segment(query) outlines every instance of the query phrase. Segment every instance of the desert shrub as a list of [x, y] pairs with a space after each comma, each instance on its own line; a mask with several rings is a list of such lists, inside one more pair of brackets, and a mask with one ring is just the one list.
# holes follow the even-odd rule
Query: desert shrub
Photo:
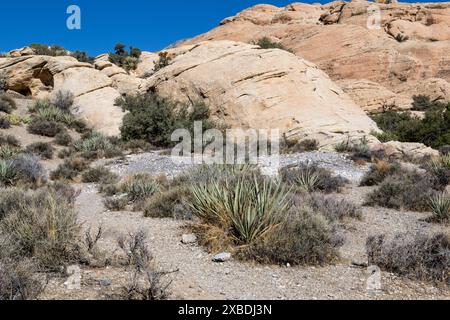
[[180, 106], [149, 93], [144, 95], [129, 96], [117, 100], [116, 105], [121, 106], [125, 111], [129, 111], [124, 117], [121, 132], [122, 138], [126, 141], [139, 139], [147, 141], [157, 147], [171, 147], [175, 145], [171, 140], [171, 136], [174, 131], [181, 128], [189, 130], [192, 134], [195, 121], [203, 121], [203, 130], [213, 129], [214, 125], [209, 119], [209, 110], [203, 103], [194, 103], [192, 107], [185, 105]]
[[332, 222], [336, 221], [340, 221], [347, 218], [353, 218], [360, 219], [362, 216], [362, 212], [360, 208], [351, 202], [344, 199], [338, 199], [334, 196], [329, 196], [321, 194], [312, 194], [309, 200], [309, 205], [314, 213], [318, 213], [325, 217], [328, 220]]
[[68, 132], [64, 131], [59, 133], [55, 136], [55, 138], [54, 142], [57, 144], [61, 146], [69, 146], [72, 142], [73, 141], [71, 136]]
[[36, 44], [31, 44], [29, 47], [33, 50], [36, 55], [58, 56], [66, 56], [68, 55], [68, 51], [62, 47], [58, 45], [53, 45], [51, 46], [43, 44], [39, 44], [35, 43]]
[[34, 115], [34, 119], [50, 121], [60, 123], [69, 127], [72, 126], [72, 125], [75, 120], [74, 116], [69, 113], [66, 112], [53, 105], [52, 104], [49, 108], [39, 109]]
[[11, 123], [8, 119], [4, 117], [0, 117], [0, 129], [7, 129], [11, 128]]
[[17, 178], [18, 173], [17, 172], [13, 165], [13, 162], [9, 160], [0, 160], [0, 187], [4, 186], [8, 186], [12, 185]]
[[0, 258], [0, 301], [9, 300], [33, 300], [38, 298], [44, 287], [43, 282], [36, 273], [37, 267], [32, 259], [25, 259], [21, 261], [14, 261], [8, 258]]
[[426, 114], [423, 119], [417, 117], [407, 112], [398, 113], [393, 111], [388, 111], [378, 115], [373, 116], [373, 118], [380, 128], [387, 133], [397, 136], [399, 141], [404, 142], [414, 142], [423, 143], [428, 146], [435, 148], [450, 144], [450, 103], [446, 103], [431, 101], [422, 95], [420, 98], [416, 97], [414, 104], [415, 108], [424, 109]]
[[396, 162], [394, 163], [389, 163], [383, 160], [379, 160], [371, 166], [369, 171], [365, 174], [360, 184], [362, 186], [373, 186], [377, 185], [381, 183], [389, 176], [396, 174], [401, 174], [403, 170], [400, 164]]
[[370, 148], [369, 143], [366, 136], [365, 136], [360, 139], [356, 141], [352, 141], [349, 139], [343, 141], [339, 143], [335, 146], [335, 151], [342, 153], [349, 153], [352, 160], [357, 161], [371, 161], [375, 158], [383, 158], [384, 156], [383, 154], [379, 154], [372, 152]]
[[316, 140], [311, 139], [307, 139], [300, 141], [299, 139], [293, 138], [287, 139], [289, 138], [284, 137], [282, 141], [280, 149], [281, 149], [282, 153], [288, 154], [293, 153], [298, 153], [316, 151], [319, 149], [319, 142]]
[[52, 105], [53, 105], [58, 109], [66, 113], [70, 113], [70, 110], [74, 102], [74, 96], [70, 91], [66, 91], [58, 90], [52, 100]]
[[133, 153], [142, 152], [149, 152], [155, 149], [155, 147], [150, 143], [144, 140], [140, 139], [141, 140], [131, 140], [122, 142], [122, 146], [121, 146], [123, 150], [129, 150], [133, 152]]
[[415, 211], [427, 211], [430, 197], [435, 193], [433, 178], [428, 174], [420, 173], [416, 171], [405, 171], [401, 174], [399, 174], [390, 176], [383, 181], [376, 190], [368, 194], [366, 200], [366, 204], [372, 206], [378, 206], [396, 209], [405, 209]]
[[99, 166], [94, 168], [90, 168], [82, 173], [82, 182], [87, 183], [95, 183], [104, 182], [117, 181], [119, 177], [108, 169], [102, 166]]
[[366, 247], [369, 259], [369, 263], [374, 264], [387, 271], [416, 279], [438, 281], [448, 284], [450, 284], [450, 280], [448, 271], [450, 267], [450, 240], [448, 236], [444, 234], [436, 234], [432, 235], [420, 234], [399, 234], [389, 241], [384, 235], [373, 236], [368, 238]]
[[29, 193], [24, 192], [19, 202], [0, 222], [0, 233], [7, 236], [8, 241], [15, 245], [15, 255], [18, 259], [27, 258], [35, 258], [41, 267], [56, 270], [55, 268], [69, 262], [74, 261], [77, 255], [77, 244], [80, 227], [77, 221], [77, 213], [72, 205], [54, 194], [44, 191], [38, 191]]
[[64, 161], [64, 163], [60, 164], [55, 171], [51, 172], [50, 177], [53, 180], [73, 180], [79, 176], [79, 174], [88, 168], [88, 162], [81, 158], [69, 158]]
[[413, 96], [412, 110], [417, 111], [425, 111], [433, 107], [434, 103], [429, 96], [423, 95], [416, 95], [418, 96]]
[[10, 113], [17, 108], [14, 99], [13, 99], [8, 95], [4, 93], [0, 93], [0, 112]]
[[20, 142], [15, 136], [11, 135], [4, 135], [0, 133], [0, 145], [7, 145], [20, 148], [21, 147], [21, 143]]
[[21, 181], [26, 183], [30, 183], [38, 186], [41, 182], [45, 181], [45, 171], [41, 163], [39, 158], [34, 155], [25, 153], [26, 154], [19, 154], [12, 162], [14, 169], [17, 173], [17, 178]]
[[159, 56], [158, 60], [156, 62], [153, 70], [155, 73], [162, 69], [166, 67], [171, 63], [172, 59], [168, 52], [163, 51], [158, 54]]
[[65, 130], [64, 126], [58, 122], [45, 120], [37, 118], [34, 118], [28, 126], [28, 132], [32, 133], [33, 134], [40, 135], [48, 137], [54, 137]]
[[8, 85], [5, 73], [3, 72], [1, 72], [0, 75], [0, 93], [2, 93], [8, 90]]
[[26, 147], [26, 151], [33, 154], [37, 155], [44, 159], [52, 159], [53, 157], [53, 147], [48, 143], [38, 142], [30, 145]]
[[423, 166], [425, 170], [426, 170], [432, 175], [435, 180], [436, 188], [440, 190], [444, 190], [450, 183], [450, 156], [443, 156], [437, 159], [434, 159]]
[[265, 237], [261, 238], [252, 245], [244, 253], [245, 256], [261, 263], [267, 263], [299, 265], [322, 265], [336, 261], [339, 256], [338, 250], [340, 245], [342, 245], [341, 241], [336, 238], [332, 227], [328, 224], [326, 220], [319, 215], [313, 214], [304, 209], [295, 208], [295, 210], [291, 210], [276, 229], [270, 231]]
[[450, 198], [448, 194], [444, 193], [438, 193], [440, 194], [433, 195], [430, 199], [429, 205], [432, 213], [433, 213], [432, 220], [438, 222], [445, 222], [450, 221]]
[[144, 210], [144, 216], [154, 218], [172, 218], [187, 219], [191, 218], [192, 214], [191, 210], [187, 207], [187, 200], [190, 195], [189, 189], [184, 186], [170, 188], [157, 193], [153, 196], [145, 203]]
[[262, 49], [279, 49], [287, 51], [292, 53], [292, 50], [287, 48], [283, 45], [281, 43], [272, 41], [270, 38], [266, 37], [263, 37], [259, 39], [252, 43], [258, 46]]
[[276, 213], [285, 211], [289, 206], [289, 202], [287, 198], [287, 189], [281, 184], [277, 184], [266, 179], [260, 179], [255, 175], [250, 176], [238, 176], [234, 179], [230, 178], [223, 182], [213, 182], [208, 185], [202, 184], [191, 187], [192, 197], [190, 205], [194, 215], [200, 218], [205, 222], [214, 225], [219, 225], [232, 230], [232, 235], [237, 243], [242, 244], [248, 244], [262, 236], [277, 224], [276, 217]]
[[129, 203], [128, 198], [124, 197], [116, 196], [111, 196], [113, 197], [108, 197], [104, 199], [103, 203], [106, 208], [111, 211], [115, 212], [119, 211], [123, 211]]
[[57, 198], [61, 198], [65, 201], [66, 201], [70, 204], [74, 204], [76, 199], [79, 195], [81, 191], [76, 189], [69, 184], [57, 181], [46, 185], [46, 190], [51, 193], [55, 195]]
[[345, 179], [337, 176], [333, 176], [329, 170], [320, 168], [316, 165], [307, 165], [303, 164], [293, 168], [285, 168], [280, 171], [282, 181], [292, 186], [308, 192], [321, 191], [327, 193], [340, 192], [344, 186], [349, 182]]
[[130, 47], [129, 51], [126, 50], [125, 44], [117, 43], [114, 49], [114, 53], [109, 53], [109, 61], [125, 69], [126, 71], [135, 70], [139, 62], [139, 59], [141, 55], [141, 50], [137, 48]]
[[111, 139], [100, 133], [94, 131], [86, 136], [85, 138], [78, 141], [74, 143], [74, 147], [77, 152], [81, 152], [84, 157], [93, 159], [102, 158], [111, 158], [122, 155], [122, 153], [119, 147], [111, 142]]
[[88, 63], [93, 64], [95, 60], [95, 58], [89, 55], [87, 52], [81, 51], [75, 50], [77, 51], [72, 52], [71, 55], [73, 57], [79, 61], [80, 62]]

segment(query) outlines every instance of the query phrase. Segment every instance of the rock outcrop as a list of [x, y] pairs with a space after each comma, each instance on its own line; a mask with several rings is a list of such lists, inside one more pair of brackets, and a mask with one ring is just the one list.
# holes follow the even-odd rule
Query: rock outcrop
[[[392, 93], [401, 95], [392, 99], [404, 102], [413, 95], [430, 92], [420, 84], [430, 78], [437, 79], [446, 87], [450, 80], [450, 3], [397, 3], [387, 4], [362, 1], [348, 2], [339, 1], [324, 5], [292, 4], [282, 8], [269, 5], [258, 5], [243, 11], [235, 16], [225, 19], [217, 28], [183, 43], [192, 44], [207, 40], [231, 40], [249, 43], [263, 37], [268, 37], [290, 49], [299, 56], [316, 64], [334, 80], [357, 80], [366, 83], [362, 89], [360, 84], [354, 86], [356, 92], [352, 94], [350, 87], [345, 90], [354, 97], [359, 97], [362, 91], [368, 90], [382, 95], [371, 101], [369, 97], [359, 99], [365, 109], [371, 110], [379, 107], [379, 101], [384, 101]], [[414, 91], [415, 88], [427, 91], [423, 92]], [[378, 84], [377, 88], [373, 87], [372, 83]], [[404, 90], [411, 87], [410, 91]]]
[[119, 91], [113, 88], [113, 80], [109, 77], [89, 64], [79, 62], [74, 58], [66, 56], [57, 57], [28, 55], [15, 58], [6, 58], [0, 61], [0, 73], [4, 74], [7, 81], [8, 88], [23, 95], [38, 98], [45, 98], [59, 90], [72, 92], [75, 97], [73, 113], [86, 121], [99, 131], [109, 135], [118, 135], [123, 115], [121, 108], [114, 106], [114, 100], [120, 96]]
[[356, 105], [346, 93], [315, 65], [286, 51], [277, 49], [262, 50], [258, 46], [228, 41], [209, 41], [194, 45], [190, 45], [168, 50], [175, 57], [171, 64], [147, 79], [141, 91], [154, 91], [162, 96], [184, 102], [203, 101], [210, 107], [213, 115], [231, 127], [265, 129], [278, 128], [284, 133], [305, 138], [317, 139], [323, 147], [333, 147], [336, 142], [341, 141], [349, 136], [369, 136], [371, 131], [377, 130], [375, 123]]

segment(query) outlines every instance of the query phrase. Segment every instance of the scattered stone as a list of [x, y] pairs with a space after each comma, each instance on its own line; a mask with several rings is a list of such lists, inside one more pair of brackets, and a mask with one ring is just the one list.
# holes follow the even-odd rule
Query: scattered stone
[[103, 287], [107, 287], [111, 286], [112, 282], [112, 280], [108, 278], [104, 278], [106, 279], [100, 279], [99, 281], [99, 285]]
[[197, 238], [196, 235], [192, 234], [185, 234], [183, 235], [182, 236], [182, 243], [185, 244], [193, 244], [197, 242]]
[[230, 253], [224, 252], [225, 253], [221, 253], [214, 256], [212, 260], [214, 262], [219, 262], [217, 263], [225, 262], [229, 261], [231, 259], [231, 255]]

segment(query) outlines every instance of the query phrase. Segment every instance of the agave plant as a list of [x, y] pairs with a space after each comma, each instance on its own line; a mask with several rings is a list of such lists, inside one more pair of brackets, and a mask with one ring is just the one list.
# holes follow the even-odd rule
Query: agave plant
[[98, 132], [94, 132], [86, 139], [77, 141], [74, 146], [77, 151], [85, 152], [100, 151], [105, 151], [114, 148], [113, 144], [110, 141], [106, 136]]
[[307, 167], [306, 169], [299, 171], [297, 175], [294, 178], [295, 183], [302, 189], [306, 191], [307, 192], [313, 192], [317, 187], [321, 180], [321, 178], [319, 174], [312, 168], [311, 167]]
[[160, 186], [158, 182], [148, 175], [144, 174], [139, 174], [132, 177], [129, 181], [124, 184], [123, 188], [125, 193], [127, 193], [129, 200], [132, 201], [143, 200], [152, 196], [160, 190]]
[[448, 194], [444, 193], [440, 193], [431, 197], [429, 205], [431, 210], [433, 214], [434, 220], [439, 221], [437, 222], [448, 221], [450, 220], [450, 198]]
[[49, 121], [53, 121], [66, 124], [66, 125], [71, 126], [75, 120], [74, 116], [68, 113], [61, 110], [54, 106], [49, 106], [47, 107], [38, 109], [36, 113], [36, 117]]
[[17, 176], [17, 172], [15, 168], [14, 167], [13, 162], [9, 160], [0, 160], [0, 185], [4, 185], [9, 186], [7, 185], [12, 185], [14, 181]]
[[192, 201], [190, 205], [194, 214], [207, 222], [217, 224], [225, 227], [229, 226], [232, 231], [236, 241], [242, 244], [250, 244], [256, 239], [263, 236], [268, 231], [277, 226], [277, 213], [287, 211], [289, 204], [287, 197], [288, 193], [286, 189], [280, 184], [275, 183], [265, 179], [261, 180], [255, 175], [249, 176], [241, 176], [236, 179], [226, 179], [224, 183], [216, 182], [209, 185], [200, 185], [191, 187], [192, 195]]

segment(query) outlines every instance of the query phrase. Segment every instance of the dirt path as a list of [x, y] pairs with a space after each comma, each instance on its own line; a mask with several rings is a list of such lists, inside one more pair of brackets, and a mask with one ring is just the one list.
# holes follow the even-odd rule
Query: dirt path
[[[360, 221], [352, 221], [346, 224], [347, 243], [342, 249], [342, 262], [336, 265], [321, 268], [311, 267], [281, 267], [256, 265], [234, 261], [220, 264], [211, 261], [212, 256], [199, 247], [185, 245], [180, 242], [184, 222], [167, 219], [154, 219], [144, 218], [141, 213], [121, 212], [112, 213], [106, 211], [94, 185], [84, 185], [76, 204], [85, 228], [103, 226], [105, 233], [99, 244], [101, 248], [113, 252], [118, 235], [145, 229], [149, 237], [149, 245], [158, 264], [165, 269], [180, 269], [175, 276], [172, 288], [174, 298], [191, 299], [415, 299], [450, 299], [449, 289], [439, 289], [430, 284], [402, 279], [387, 273], [382, 274], [383, 293], [375, 295], [367, 291], [367, 280], [369, 276], [366, 269], [352, 266], [353, 261], [365, 261], [364, 246], [367, 235], [381, 231], [387, 233], [427, 228], [436, 229], [437, 227], [419, 220], [425, 216], [421, 214], [370, 208], [364, 208], [364, 219]], [[78, 299], [106, 298], [108, 294], [123, 285], [129, 276], [123, 269], [110, 267], [106, 269], [82, 269], [83, 284], [81, 290], [67, 290], [62, 284], [66, 279], [54, 280], [48, 287], [44, 297], [48, 298], [68, 296]], [[360, 202], [367, 188], [352, 188], [343, 196]], [[101, 279], [110, 279], [112, 284], [104, 288], [100, 285]]]

